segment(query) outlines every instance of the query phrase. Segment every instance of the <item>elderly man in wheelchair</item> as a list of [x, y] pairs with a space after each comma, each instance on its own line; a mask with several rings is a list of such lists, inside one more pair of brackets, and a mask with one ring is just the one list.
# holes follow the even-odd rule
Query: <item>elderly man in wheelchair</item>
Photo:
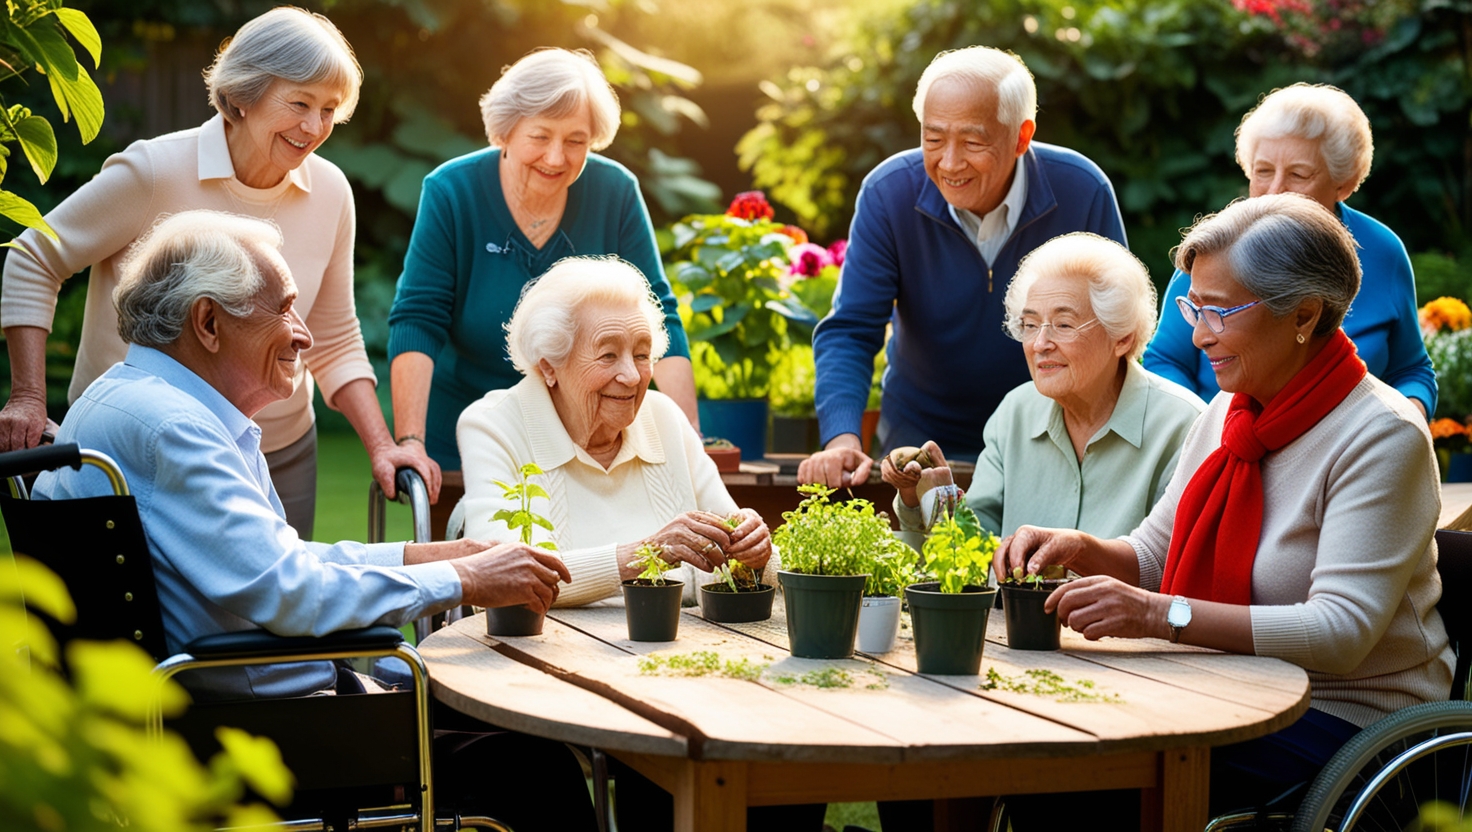
[[[460, 605], [549, 607], [570, 575], [558, 558], [526, 545], [465, 540], [417, 544], [325, 544], [301, 540], [287, 523], [259, 447], [260, 431], [250, 418], [267, 404], [288, 397], [302, 378], [300, 354], [313, 340], [293, 306], [298, 291], [281, 253], [282, 233], [269, 222], [218, 212], [190, 211], [165, 218], [134, 247], [114, 297], [120, 334], [130, 345], [127, 358], [99, 377], [72, 406], [56, 440], [99, 451], [115, 460], [133, 490], [154, 569], [167, 647], [172, 652], [203, 636], [262, 628], [280, 636], [320, 636], [372, 625], [397, 625]], [[449, 738], [443, 748], [474, 756], [439, 768], [476, 771], [473, 780], [485, 784], [474, 808], [521, 828], [591, 829], [594, 819], [581, 769], [565, 746], [507, 732]], [[199, 701], [373, 692], [374, 680], [319, 661], [196, 670], [179, 678]], [[113, 493], [106, 477], [94, 468], [42, 473], [33, 492], [38, 499], [72, 499]], [[333, 765], [332, 749], [323, 749], [322, 765]]]

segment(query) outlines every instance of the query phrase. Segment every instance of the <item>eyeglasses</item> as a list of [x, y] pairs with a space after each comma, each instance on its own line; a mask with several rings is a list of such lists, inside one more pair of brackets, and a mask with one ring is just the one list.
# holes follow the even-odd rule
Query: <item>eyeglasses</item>
[[1176, 300], [1179, 310], [1186, 321], [1193, 329], [1197, 324], [1199, 320], [1204, 320], [1210, 330], [1218, 334], [1225, 331], [1225, 318], [1263, 303], [1262, 299], [1245, 304], [1230, 308], [1226, 308], [1210, 305], [1198, 306], [1184, 296], [1178, 296]]
[[1025, 344], [1033, 343], [1044, 328], [1049, 328], [1051, 332], [1051, 340], [1056, 343], [1070, 343], [1078, 339], [1083, 332], [1099, 322], [1097, 318], [1081, 324], [1042, 322], [1025, 320], [1013, 327], [1008, 329], [1008, 334], [1015, 339]]

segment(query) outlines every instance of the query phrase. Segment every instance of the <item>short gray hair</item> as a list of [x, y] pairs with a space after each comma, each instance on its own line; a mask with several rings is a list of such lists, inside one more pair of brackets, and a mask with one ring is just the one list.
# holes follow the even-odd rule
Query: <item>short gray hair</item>
[[1373, 158], [1373, 138], [1369, 120], [1354, 99], [1337, 87], [1324, 84], [1297, 83], [1288, 87], [1275, 90], [1244, 116], [1236, 132], [1237, 162], [1250, 178], [1253, 155], [1259, 140], [1294, 137], [1317, 142], [1330, 177], [1336, 185], [1352, 182], [1356, 191], [1369, 174]]
[[1031, 252], [1021, 262], [1005, 294], [1005, 325], [1015, 336], [1020, 333], [1022, 312], [1029, 292], [1039, 279], [1046, 277], [1067, 277], [1086, 282], [1093, 313], [1111, 339], [1119, 339], [1133, 333], [1134, 339], [1128, 358], [1133, 360], [1142, 355], [1155, 329], [1157, 319], [1155, 290], [1146, 266], [1126, 248], [1114, 241], [1089, 232], [1075, 232], [1054, 238]]
[[1324, 305], [1314, 336], [1326, 336], [1339, 327], [1360, 287], [1361, 269], [1353, 236], [1337, 218], [1312, 199], [1294, 192], [1236, 200], [1221, 211], [1202, 218], [1190, 229], [1172, 254], [1177, 268], [1189, 274], [1196, 260], [1203, 255], [1224, 255], [1229, 272], [1236, 281], [1260, 300], [1279, 319], [1293, 312], [1305, 300], [1318, 297]]
[[597, 152], [611, 144], [618, 130], [621, 112], [617, 96], [592, 54], [586, 50], [571, 51], [559, 48], [544, 48], [532, 52], [503, 70], [502, 75], [479, 101], [488, 142], [494, 147], [503, 147], [513, 128], [521, 119], [536, 117], [560, 118], [572, 114], [585, 104], [591, 113], [592, 129], [589, 148]]
[[266, 285], [255, 253], [260, 246], [279, 250], [283, 242], [281, 230], [273, 223], [248, 216], [205, 210], [191, 210], [162, 218], [134, 244], [121, 267], [121, 278], [112, 296], [118, 319], [118, 333], [124, 342], [160, 349], [176, 342], [187, 325], [191, 309], [198, 300], [209, 297], [229, 314], [240, 319], [251, 314], [254, 300]]
[[514, 366], [524, 375], [532, 375], [543, 358], [553, 365], [563, 364], [571, 353], [578, 335], [578, 312], [587, 303], [605, 303], [638, 308], [644, 315], [652, 330], [651, 359], [658, 361], [669, 347], [669, 337], [664, 322], [664, 310], [645, 277], [635, 266], [613, 255], [563, 258], [543, 275], [527, 285], [506, 329], [507, 351]]
[[326, 16], [283, 5], [246, 22], [224, 45], [204, 75], [211, 105], [233, 124], [240, 118], [239, 110], [256, 104], [277, 79], [298, 84], [323, 83], [336, 86], [343, 96], [334, 113], [334, 123], [342, 123], [350, 118], [358, 102], [363, 73], [351, 47], [336, 26]]
[[1025, 121], [1036, 119], [1037, 95], [1034, 77], [1019, 57], [1011, 52], [983, 46], [972, 46], [939, 53], [925, 69], [918, 83], [912, 104], [917, 119], [923, 123], [925, 99], [932, 85], [940, 80], [954, 77], [995, 88], [998, 96], [997, 118], [1003, 124], [1016, 130]]

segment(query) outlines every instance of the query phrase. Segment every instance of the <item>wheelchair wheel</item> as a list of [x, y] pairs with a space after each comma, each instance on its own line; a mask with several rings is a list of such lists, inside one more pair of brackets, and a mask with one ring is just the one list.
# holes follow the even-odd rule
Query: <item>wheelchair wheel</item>
[[1346, 832], [1350, 830], [1401, 830], [1415, 828], [1421, 806], [1437, 800], [1454, 805], [1465, 818], [1472, 789], [1472, 702], [1454, 701], [1422, 704], [1404, 709], [1380, 720], [1355, 736], [1332, 758], [1312, 784], [1297, 812], [1292, 832]]

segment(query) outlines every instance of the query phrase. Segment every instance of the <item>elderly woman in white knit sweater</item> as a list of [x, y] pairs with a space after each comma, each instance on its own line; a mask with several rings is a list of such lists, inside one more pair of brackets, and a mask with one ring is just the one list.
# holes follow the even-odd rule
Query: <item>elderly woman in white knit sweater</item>
[[[553, 540], [574, 578], [558, 597], [557, 606], [580, 605], [618, 594], [620, 582], [638, 573], [627, 565], [641, 542], [662, 545], [666, 561], [681, 563], [687, 593], [693, 598], [697, 570], [706, 573], [733, 557], [754, 568], [764, 567], [772, 551], [769, 531], [757, 512], [736, 507], [688, 420], [671, 398], [648, 390], [653, 366], [668, 345], [661, 307], [638, 269], [617, 258], [578, 257], [561, 260], [527, 288], [506, 329], [509, 359], [525, 378], [510, 389], [492, 391], [464, 410], [458, 421], [457, 436], [465, 477], [465, 535], [479, 539], [515, 540], [518, 534], [492, 518], [497, 510], [512, 507], [495, 481], [515, 482], [521, 465], [535, 462], [546, 474], [532, 479], [548, 491], [550, 499], [533, 503], [534, 510], [551, 520], [555, 530], [534, 529], [538, 540]], [[736, 515], [741, 523], [731, 530], [722, 521]]]
[[994, 564], [999, 573], [1060, 563], [1087, 577], [1056, 590], [1045, 604], [1084, 637], [1155, 637], [1227, 651], [1283, 658], [1309, 671], [1313, 707], [1295, 725], [1262, 739], [1212, 751], [1212, 804], [1216, 810], [1257, 803], [1312, 775], [1355, 730], [1401, 707], [1448, 697], [1454, 661], [1436, 604], [1441, 594], [1433, 535], [1440, 509], [1437, 469], [1423, 415], [1402, 395], [1369, 374], [1340, 325], [1360, 285], [1353, 237], [1336, 218], [1303, 196], [1283, 194], [1242, 200], [1195, 224], [1176, 251], [1176, 267], [1190, 274], [1190, 292], [1177, 302], [1223, 388], [1188, 435], [1167, 493], [1138, 528], [1125, 537], [1106, 541], [1080, 532], [1024, 526], [1002, 544]]

